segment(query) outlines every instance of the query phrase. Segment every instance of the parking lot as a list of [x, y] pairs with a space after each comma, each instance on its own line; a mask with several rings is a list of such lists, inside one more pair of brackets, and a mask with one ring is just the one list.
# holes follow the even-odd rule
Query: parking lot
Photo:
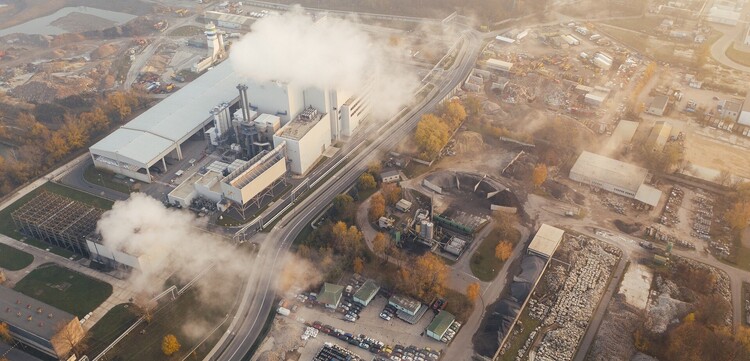
[[[304, 319], [306, 323], [313, 324], [316, 320], [320, 323], [353, 335], [362, 335], [383, 343], [384, 347], [389, 346], [394, 350], [398, 344], [405, 349], [410, 346], [420, 349], [427, 349], [437, 351], [443, 350], [446, 344], [425, 336], [425, 330], [434, 317], [434, 313], [429, 311], [414, 325], [409, 324], [395, 317], [388, 321], [384, 320], [379, 316], [389, 301], [383, 295], [377, 295], [368, 306], [362, 309], [359, 319], [355, 322], [346, 321], [343, 314], [317, 306], [313, 308], [303, 307], [298, 308], [296, 317]], [[322, 332], [315, 338], [310, 338], [300, 350], [302, 355], [301, 360], [310, 360], [323, 346], [326, 341], [348, 349], [367, 360], [371, 359], [374, 354], [335, 337]], [[341, 302], [349, 302], [345, 300]]]

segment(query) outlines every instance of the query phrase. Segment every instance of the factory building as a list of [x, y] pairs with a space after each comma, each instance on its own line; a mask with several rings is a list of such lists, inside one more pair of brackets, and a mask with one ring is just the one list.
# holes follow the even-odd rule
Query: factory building
[[486, 63], [487, 67], [491, 70], [498, 71], [502, 73], [506, 73], [506, 74], [511, 72], [513, 65], [512, 63], [507, 62], [500, 60], [492, 58], [488, 59]]
[[192, 71], [198, 73], [202, 72], [222, 59], [226, 57], [226, 52], [223, 35], [216, 27], [213, 22], [209, 22], [205, 27], [204, 35], [206, 35], [207, 49], [208, 49], [206, 57], [200, 60], [192, 66]]
[[97, 233], [93, 233], [85, 238], [86, 243], [89, 250], [90, 258], [92, 261], [111, 269], [119, 269], [127, 271], [142, 269], [147, 259], [127, 253], [122, 250], [118, 250], [103, 244], [101, 236]]
[[379, 291], [380, 287], [373, 280], [369, 279], [362, 284], [362, 285], [353, 296], [353, 300], [365, 306], [367, 306], [372, 301]]
[[30, 297], [6, 287], [0, 286], [0, 321], [8, 325], [8, 329], [13, 339], [44, 354], [56, 359], [65, 360], [70, 356], [72, 347], [84, 338], [85, 333], [77, 317]]
[[324, 284], [318, 294], [317, 301], [319, 303], [325, 305], [325, 307], [335, 310], [338, 306], [343, 296], [344, 287], [340, 285], [328, 283], [324, 283]]
[[742, 109], [738, 118], [737, 122], [740, 124], [750, 126], [750, 94], [749, 92], [743, 104]]
[[527, 248], [527, 254], [534, 255], [544, 258], [542, 259], [550, 259], [558, 247], [564, 235], [564, 231], [558, 228], [543, 223], [541, 226]]
[[293, 120], [281, 128], [273, 137], [273, 144], [277, 147], [284, 143], [286, 144], [286, 153], [289, 160], [290, 172], [297, 174], [305, 174], [331, 144], [331, 124], [329, 120], [329, 114], [321, 112], [317, 108], [310, 107], [301, 113]]
[[[281, 143], [273, 133], [281, 132], [278, 138], [289, 136], [294, 129], [305, 128], [297, 126], [283, 127], [312, 107], [325, 118], [328, 141], [317, 128], [312, 133], [320, 137], [314, 142], [306, 142], [301, 139], [288, 139], [292, 143], [307, 143], [318, 155], [334, 140], [350, 136], [361, 122], [368, 116], [371, 108], [368, 98], [369, 91], [367, 85], [360, 95], [352, 96], [344, 91], [309, 88], [305, 89], [293, 84], [272, 81], [261, 83], [250, 81], [237, 74], [230, 63], [225, 61], [176, 92], [90, 147], [90, 153], [96, 167], [148, 183], [153, 182], [152, 171], [169, 171], [165, 158], [183, 160], [182, 147], [188, 139], [207, 139], [216, 146], [232, 143], [242, 159], [249, 159], [265, 149], [269, 151]], [[302, 156], [295, 144], [287, 144], [287, 157], [297, 165], [295, 173], [302, 172], [300, 165], [310, 163], [309, 155]]]
[[734, 122], [738, 121], [739, 116], [743, 110], [743, 100], [739, 99], [726, 99], [718, 102], [718, 107], [720, 114], [721, 118], [726, 120], [730, 120]]
[[220, 185], [222, 195], [226, 198], [239, 205], [244, 205], [250, 202], [263, 192], [285, 176], [287, 170], [285, 152], [286, 145], [282, 144], [271, 151], [265, 151], [257, 156], [258, 160], [252, 160], [239, 168], [235, 170], [221, 180]]
[[426, 330], [427, 336], [439, 341], [442, 341], [442, 339], [446, 334], [448, 330], [455, 320], [455, 316], [448, 312], [443, 310], [439, 312], [428, 326]]
[[569, 175], [570, 179], [579, 182], [611, 192], [625, 197], [637, 200], [642, 203], [653, 207], [657, 205], [661, 197], [662, 191], [645, 184], [649, 172], [644, 168], [600, 155], [584, 151], [579, 157], [571, 169]]
[[249, 31], [251, 26], [256, 19], [252, 17], [236, 14], [232, 14], [215, 11], [205, 11], [204, 18], [209, 22], [215, 23], [219, 27], [236, 30]]

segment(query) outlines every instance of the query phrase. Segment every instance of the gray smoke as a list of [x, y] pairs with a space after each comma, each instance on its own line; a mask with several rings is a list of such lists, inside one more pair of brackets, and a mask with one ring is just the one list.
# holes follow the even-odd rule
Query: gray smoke
[[334, 89], [355, 94], [363, 92], [366, 85], [371, 81], [370, 98], [372, 102], [374, 115], [381, 118], [389, 115], [412, 99], [418, 82], [415, 74], [409, 72], [397, 59], [404, 57], [403, 49], [388, 46], [386, 41], [378, 41], [363, 30], [354, 19], [342, 19], [329, 16], [316, 21], [299, 6], [281, 15], [265, 17], [255, 22], [250, 32], [232, 46], [230, 59], [238, 73], [258, 82], [277, 81], [293, 83], [301, 87], [316, 87], [324, 89]]

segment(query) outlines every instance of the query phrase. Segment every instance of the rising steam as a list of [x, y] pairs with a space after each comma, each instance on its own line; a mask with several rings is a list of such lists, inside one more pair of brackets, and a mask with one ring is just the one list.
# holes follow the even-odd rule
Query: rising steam
[[396, 59], [403, 56], [404, 52], [377, 42], [352, 20], [327, 17], [316, 21], [298, 6], [283, 15], [266, 17], [254, 22], [250, 32], [233, 45], [230, 59], [238, 73], [258, 82], [277, 81], [293, 83], [301, 87], [316, 87], [324, 89], [335, 89], [357, 94], [363, 92], [368, 81], [372, 81], [370, 95], [374, 116], [388, 116], [411, 99], [418, 83], [415, 75], [408, 72]]
[[[238, 275], [247, 270], [249, 259], [228, 243], [195, 227], [195, 218], [188, 212], [167, 209], [157, 200], [141, 193], [134, 193], [128, 200], [115, 203], [112, 209], [104, 214], [98, 223], [97, 227], [102, 236], [104, 245], [124, 252], [140, 258], [141, 270], [132, 274], [130, 279], [136, 291], [149, 294], [163, 290], [163, 282], [173, 273], [180, 281], [188, 281], [211, 265], [218, 265], [212, 275], [218, 273], [222, 279], [231, 279], [231, 275]], [[211, 287], [214, 291], [222, 287]]]

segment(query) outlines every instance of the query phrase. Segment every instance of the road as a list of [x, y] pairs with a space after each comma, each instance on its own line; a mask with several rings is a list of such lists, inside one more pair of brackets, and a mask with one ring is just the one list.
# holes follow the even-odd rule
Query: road
[[264, 238], [258, 258], [249, 277], [247, 287], [235, 317], [229, 329], [206, 358], [208, 360], [240, 360], [247, 354], [259, 335], [266, 316], [270, 313], [275, 295], [273, 281], [280, 268], [278, 260], [286, 252], [296, 236], [306, 225], [330, 203], [334, 196], [346, 190], [366, 168], [368, 163], [381, 151], [385, 151], [393, 147], [414, 128], [421, 116], [431, 110], [465, 79], [476, 61], [481, 45], [481, 38], [475, 32], [467, 31], [462, 34], [464, 41], [452, 69], [446, 72], [440, 82], [425, 99], [385, 133], [373, 132], [375, 138], [359, 153], [323, 184], [314, 189], [312, 194], [297, 205], [294, 212], [284, 218], [266, 235], [256, 235], [260, 238]]
[[716, 30], [722, 32], [723, 36], [716, 41], [710, 48], [711, 56], [718, 62], [727, 67], [745, 72], [750, 73], [750, 67], [739, 64], [730, 59], [726, 55], [726, 51], [733, 43], [738, 37], [743, 28], [740, 26], [733, 27], [723, 26], [715, 26]]

